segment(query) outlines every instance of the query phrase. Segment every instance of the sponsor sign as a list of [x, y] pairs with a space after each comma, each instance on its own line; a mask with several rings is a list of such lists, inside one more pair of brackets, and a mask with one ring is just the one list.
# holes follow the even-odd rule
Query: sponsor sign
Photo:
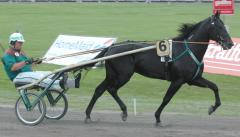
[[213, 0], [213, 11], [214, 15], [217, 11], [220, 11], [220, 14], [234, 14], [234, 0]]
[[209, 45], [205, 55], [204, 58], [204, 71], [206, 72], [218, 74], [223, 74], [236, 76], [240, 76], [240, 38], [233, 38], [234, 44], [234, 46], [229, 50], [222, 50], [221, 46], [219, 46], [212, 44]]
[[[59, 35], [47, 52], [44, 56], [43, 58], [50, 58], [59, 56], [69, 54], [80, 52], [97, 49], [101, 48], [105, 48], [110, 46], [114, 43], [115, 43], [117, 39], [115, 38], [95, 37], [72, 36], [70, 36], [72, 35]], [[70, 57], [58, 59], [48, 61], [44, 62], [47, 63], [59, 65], [70, 65], [78, 63], [83, 61], [90, 60], [96, 56], [99, 52], [95, 52], [97, 53], [92, 53], [81, 55]]]

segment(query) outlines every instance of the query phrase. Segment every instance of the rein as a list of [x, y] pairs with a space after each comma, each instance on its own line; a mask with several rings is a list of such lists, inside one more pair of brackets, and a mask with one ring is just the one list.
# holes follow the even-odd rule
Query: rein
[[216, 44], [216, 42], [188, 42], [184, 40], [185, 41], [173, 41], [171, 42], [178, 43], [183, 43], [186, 44], [184, 43], [191, 44], [199, 44], [203, 45], [208, 44]]
[[40, 60], [48, 61], [52, 60], [57, 59], [65, 58], [74, 56], [83, 55], [85, 54], [98, 52], [103, 50], [107, 48], [100, 48], [98, 49], [91, 50], [79, 52], [68, 54], [66, 54], [58, 56], [47, 58], [43, 58]]
[[[104, 46], [104, 48], [100, 48], [86, 51], [77, 52], [69, 54], [62, 55], [48, 58], [43, 58], [40, 60], [47, 61], [51, 61], [51, 60], [64, 58], [76, 56], [81, 55], [92, 53], [99, 52], [107, 48], [105, 48]], [[128, 42], [129, 45], [129, 43], [132, 44], [130, 43], [134, 44], [138, 43], [143, 44], [154, 44], [158, 41], [126, 41], [124, 42], [122, 42], [114, 44], [113, 45], [112, 47], [116, 47], [121, 46], [126, 44], [125, 42]], [[179, 41], [173, 41], [171, 42], [177, 43], [181, 43], [185, 44], [183, 43], [196, 44], [203, 44], [201, 45], [208, 44], [215, 44], [215, 42], [195, 42]]]

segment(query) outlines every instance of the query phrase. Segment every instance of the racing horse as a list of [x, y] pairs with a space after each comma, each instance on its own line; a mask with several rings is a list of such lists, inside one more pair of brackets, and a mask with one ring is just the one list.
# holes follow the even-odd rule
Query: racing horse
[[[156, 126], [161, 125], [160, 115], [165, 107], [176, 93], [182, 86], [184, 84], [192, 85], [205, 88], [210, 88], [213, 92], [215, 96], [215, 104], [210, 106], [208, 112], [210, 116], [221, 104], [218, 88], [216, 84], [202, 77], [204, 65], [202, 61], [205, 53], [208, 47], [208, 42], [212, 40], [216, 41], [225, 50], [229, 49], [234, 45], [220, 17], [220, 13], [216, 12], [215, 14], [195, 24], [182, 24], [179, 30], [180, 33], [177, 37], [173, 38], [172, 51], [172, 61], [169, 62], [168, 73], [169, 71], [169, 77], [167, 78], [165, 67], [165, 63], [160, 61], [160, 58], [157, 54], [156, 50], [150, 50], [120, 57], [108, 60], [105, 61], [106, 77], [97, 87], [86, 110], [86, 116], [85, 123], [91, 122], [90, 114], [98, 98], [106, 91], [108, 91], [121, 108], [122, 112], [121, 117], [124, 122], [127, 118], [127, 107], [118, 95], [118, 90], [127, 83], [135, 72], [141, 75], [151, 78], [165, 80], [169, 80], [170, 84], [160, 106], [155, 112]], [[126, 41], [121, 43], [121, 46], [111, 46], [98, 54], [95, 58], [98, 58], [145, 47], [150, 45], [146, 43], [136, 42], [130, 42]], [[94, 64], [88, 65], [82, 68], [93, 66]], [[176, 42], [181, 41], [183, 42]]]

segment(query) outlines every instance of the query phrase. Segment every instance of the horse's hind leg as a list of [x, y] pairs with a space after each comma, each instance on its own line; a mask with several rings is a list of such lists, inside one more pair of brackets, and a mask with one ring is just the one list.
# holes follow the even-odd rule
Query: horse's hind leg
[[180, 80], [172, 81], [163, 99], [162, 103], [155, 113], [156, 122], [156, 126], [159, 126], [160, 122], [161, 122], [160, 117], [160, 116], [162, 112], [162, 111], [165, 107], [170, 101], [175, 94], [180, 88], [184, 82], [183, 81], [182, 79], [178, 79]]
[[95, 90], [95, 92], [86, 110], [86, 116], [85, 123], [87, 123], [91, 121], [90, 115], [94, 105], [99, 97], [102, 95], [107, 88], [107, 83], [108, 85], [106, 78], [102, 83], [101, 82]]
[[109, 92], [118, 104], [122, 111], [121, 117], [123, 121], [126, 121], [127, 119], [128, 114], [127, 113], [127, 108], [125, 104], [123, 102], [118, 95], [117, 90], [118, 89], [113, 88], [109, 88], [108, 92], [109, 90]]
[[215, 97], [215, 105], [213, 106], [214, 105], [210, 106], [210, 107], [208, 111], [209, 116], [210, 115], [221, 105], [221, 101], [219, 95], [218, 88], [216, 84], [206, 79], [201, 77], [202, 78], [197, 79], [190, 83], [190, 85], [194, 85], [200, 87], [211, 88], [209, 89], [213, 90]]
[[[117, 61], [112, 61], [106, 62], [106, 68], [107, 76], [106, 76], [109, 83], [108, 91], [121, 108], [122, 112], [121, 116], [123, 121], [126, 121], [127, 119], [127, 108], [125, 104], [123, 102], [118, 95], [118, 89], [124, 85], [129, 81], [132, 76], [134, 72], [134, 65], [132, 62], [131, 58], [127, 57], [123, 57]], [[122, 64], [124, 61], [125, 65], [123, 68]]]

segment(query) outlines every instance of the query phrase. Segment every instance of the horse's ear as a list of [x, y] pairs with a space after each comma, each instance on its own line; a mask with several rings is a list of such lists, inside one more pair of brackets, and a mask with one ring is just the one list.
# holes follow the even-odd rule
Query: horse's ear
[[221, 11], [217, 10], [214, 16], [216, 17], [214, 18], [219, 18], [220, 16], [220, 12]]

